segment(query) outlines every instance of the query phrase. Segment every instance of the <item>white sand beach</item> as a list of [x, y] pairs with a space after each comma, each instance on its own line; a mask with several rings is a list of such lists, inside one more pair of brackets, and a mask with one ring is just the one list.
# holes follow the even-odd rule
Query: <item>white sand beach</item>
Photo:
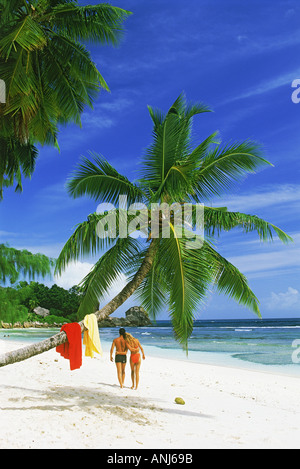
[[[130, 369], [128, 364], [126, 370], [125, 388], [121, 390], [118, 385], [115, 364], [110, 362], [108, 352], [94, 358], [83, 357], [83, 366], [78, 370], [70, 371], [69, 362], [58, 355], [54, 349], [43, 354], [0, 369], [0, 448], [68, 448], [155, 449], [230, 448], [300, 448], [300, 414], [299, 409], [300, 379], [293, 377], [186, 362], [147, 356], [141, 367], [140, 386], [137, 391], [131, 390]], [[20, 347], [22, 344], [6, 340], [0, 340], [0, 353]], [[186, 405], [179, 405], [174, 402], [175, 397], [183, 397]]]

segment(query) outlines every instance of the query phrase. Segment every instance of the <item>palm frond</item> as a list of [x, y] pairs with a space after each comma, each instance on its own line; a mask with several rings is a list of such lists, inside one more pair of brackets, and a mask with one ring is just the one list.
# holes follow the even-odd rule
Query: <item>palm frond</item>
[[264, 220], [255, 215], [251, 215], [238, 212], [228, 212], [226, 208], [218, 209], [220, 208], [204, 207], [205, 232], [211, 236], [219, 235], [221, 231], [228, 231], [239, 226], [246, 233], [256, 231], [262, 241], [272, 241], [274, 232], [280, 240], [284, 243], [293, 242], [292, 238], [275, 225]]
[[22, 144], [14, 138], [6, 138], [0, 137], [0, 154], [1, 158], [0, 165], [0, 200], [3, 200], [3, 187], [13, 186], [16, 180], [17, 181], [16, 190], [22, 191], [22, 177], [21, 170], [25, 177], [30, 178], [34, 171], [36, 162], [38, 155], [38, 151], [36, 147], [30, 143]]
[[[16, 138], [22, 145], [28, 143], [57, 146], [58, 125], [72, 122], [81, 126], [81, 116], [87, 106], [92, 106], [101, 89], [109, 90], [108, 86], [92, 59], [85, 45], [79, 41], [116, 45], [120, 42], [124, 29], [124, 23], [131, 13], [123, 9], [106, 4], [81, 6], [76, 0], [32, 0], [30, 4], [27, 0], [0, 0], [0, 77], [6, 84], [6, 105], [0, 108], [1, 137]], [[15, 179], [18, 183], [16, 188], [21, 190], [21, 165], [15, 173]], [[2, 186], [9, 185], [10, 179], [6, 178]]]
[[106, 249], [114, 243], [113, 239], [108, 237], [104, 238], [99, 237], [97, 233], [97, 225], [105, 215], [94, 213], [89, 215], [87, 221], [78, 224], [74, 232], [65, 244], [56, 262], [55, 271], [55, 275], [61, 275], [69, 263], [75, 261], [88, 255], [93, 256]]
[[151, 318], [155, 320], [160, 313], [165, 308], [168, 297], [168, 288], [166, 282], [164, 278], [161, 270], [158, 256], [156, 256], [151, 269], [138, 289], [136, 290], [137, 298], [145, 309]]
[[239, 304], [248, 308], [259, 317], [262, 317], [259, 308], [259, 301], [251, 289], [245, 276], [232, 264], [218, 253], [210, 246], [206, 244], [206, 249], [210, 258], [214, 261], [214, 267], [216, 275], [215, 278], [215, 284], [218, 291], [235, 300]]
[[19, 47], [28, 52], [37, 49], [41, 49], [46, 45], [47, 41], [42, 28], [39, 25], [30, 15], [25, 15], [17, 21], [11, 29], [9, 33], [0, 38], [0, 55], [8, 59], [10, 55], [12, 50], [16, 51], [18, 47]]
[[200, 144], [193, 150], [191, 152], [187, 157], [187, 162], [189, 163], [193, 163], [195, 168], [196, 169], [197, 169], [201, 166], [202, 162], [202, 161], [206, 156], [207, 152], [209, 151], [211, 147], [217, 145], [215, 144], [220, 144], [218, 136], [218, 131], [216, 131], [209, 136]]
[[26, 250], [20, 250], [10, 247], [5, 244], [0, 244], [0, 282], [4, 282], [8, 279], [11, 283], [15, 283], [19, 277], [21, 275], [30, 279], [31, 280], [39, 276], [45, 277], [50, 276], [52, 267], [55, 261], [42, 254], [34, 254]]
[[144, 200], [145, 195], [139, 187], [131, 182], [126, 177], [122, 175], [114, 168], [101, 156], [93, 154], [94, 162], [88, 159], [83, 157], [80, 163], [67, 182], [67, 187], [69, 194], [76, 198], [84, 195], [88, 195], [98, 201], [110, 202], [116, 204], [119, 200], [119, 195], [127, 195], [128, 204]]
[[77, 40], [90, 41], [105, 44], [111, 44], [115, 46], [119, 43], [124, 31], [123, 23], [132, 13], [126, 10], [105, 3], [94, 5], [81, 6], [74, 2], [64, 4], [59, 4], [50, 10], [48, 15], [52, 25], [62, 33]]
[[213, 279], [212, 271], [210, 263], [202, 249], [194, 250], [187, 247], [187, 238], [178, 236], [174, 228], [169, 239], [162, 239], [158, 254], [159, 256], [159, 267], [164, 280], [168, 287], [169, 295], [168, 299], [169, 307], [169, 311], [171, 318], [175, 337], [186, 351], [188, 346], [188, 339], [192, 333], [194, 317], [198, 306], [204, 303], [206, 298], [207, 290]]
[[[151, 190], [153, 200], [162, 197], [163, 193], [167, 194], [172, 198], [176, 192], [176, 188], [179, 189], [178, 183], [184, 172], [193, 168], [189, 162], [186, 166], [186, 160], [188, 155], [191, 151], [191, 128], [193, 116], [205, 112], [210, 112], [207, 106], [200, 104], [187, 104], [185, 96], [183, 93], [176, 100], [165, 116], [161, 111], [148, 107], [152, 119], [154, 123], [153, 136], [153, 144], [147, 149], [142, 162], [141, 179], [141, 183]], [[178, 196], [182, 196], [182, 190]]]
[[80, 285], [80, 289], [83, 294], [78, 313], [79, 320], [85, 314], [93, 312], [95, 307], [97, 308], [99, 303], [108, 292], [114, 281], [118, 279], [121, 273], [126, 272], [131, 262], [132, 257], [136, 255], [138, 251], [138, 241], [130, 237], [126, 238], [118, 238], [113, 246], [107, 251], [103, 255], [96, 263], [92, 269], [82, 281]]
[[193, 184], [194, 190], [193, 197], [201, 202], [206, 199], [212, 196], [219, 196], [224, 192], [232, 188], [233, 184], [243, 179], [247, 174], [256, 172], [266, 166], [272, 164], [262, 157], [260, 145], [254, 142], [248, 141], [240, 143], [235, 143], [222, 148], [218, 144], [214, 150], [208, 152], [201, 161], [199, 170], [195, 172]]
[[155, 128], [153, 134], [154, 143], [146, 150], [145, 156], [143, 159], [141, 174], [147, 185], [149, 185], [153, 192], [158, 190], [164, 182], [166, 176], [172, 165], [176, 162], [175, 157], [177, 142], [180, 131], [180, 127], [178, 124], [178, 117], [173, 113], [169, 113], [162, 124]]

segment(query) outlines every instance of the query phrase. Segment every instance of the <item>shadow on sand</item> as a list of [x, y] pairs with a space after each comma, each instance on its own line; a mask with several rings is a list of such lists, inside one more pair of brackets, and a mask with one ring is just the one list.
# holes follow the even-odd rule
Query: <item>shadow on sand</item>
[[[73, 411], [76, 409], [90, 413], [101, 411], [117, 416], [127, 421], [130, 419], [141, 425], [146, 425], [150, 423], [149, 419], [155, 412], [203, 418], [213, 418], [212, 416], [204, 414], [200, 412], [194, 412], [183, 409], [174, 404], [174, 408], [165, 407], [163, 400], [159, 401], [148, 397], [144, 398], [140, 396], [134, 395], [122, 395], [122, 391], [118, 394], [100, 389], [87, 387], [67, 386], [51, 386], [46, 390], [41, 390], [12, 386], [0, 385], [0, 389], [5, 388], [11, 390], [11, 395], [10, 402], [15, 402], [16, 406], [6, 407], [0, 406], [0, 410], [13, 410], [20, 411], [24, 410], [67, 411]], [[105, 383], [97, 383], [102, 387], [110, 387], [116, 389], [120, 386]], [[14, 391], [23, 391], [23, 396], [19, 397], [14, 397]], [[23, 403], [27, 405], [19, 406]]]

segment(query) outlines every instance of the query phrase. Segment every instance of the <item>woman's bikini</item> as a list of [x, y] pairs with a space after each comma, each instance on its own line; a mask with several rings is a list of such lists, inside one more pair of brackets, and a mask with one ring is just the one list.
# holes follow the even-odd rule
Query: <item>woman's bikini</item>
[[[136, 364], [139, 363], [140, 359], [140, 353], [138, 352], [131, 352], [131, 359], [132, 363]], [[136, 346], [137, 350], [139, 350], [138, 346], [137, 348]]]

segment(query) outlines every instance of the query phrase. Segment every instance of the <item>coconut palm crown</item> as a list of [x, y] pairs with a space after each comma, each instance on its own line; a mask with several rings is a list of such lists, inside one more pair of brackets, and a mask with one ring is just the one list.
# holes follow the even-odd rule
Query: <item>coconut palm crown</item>
[[[253, 215], [227, 211], [226, 207], [214, 208], [205, 205], [212, 197], [221, 196], [250, 173], [254, 173], [270, 164], [262, 155], [260, 146], [255, 142], [247, 141], [222, 145], [217, 138], [217, 132], [211, 135], [193, 149], [191, 133], [193, 116], [210, 111], [204, 104], [188, 104], [182, 93], [166, 113], [148, 107], [153, 124], [153, 141], [146, 151], [141, 161], [138, 179], [133, 182], [113, 168], [103, 156], [93, 154], [91, 159], [83, 157], [67, 183], [68, 192], [75, 198], [88, 195], [98, 203], [118, 204], [120, 195], [127, 197], [127, 207], [118, 206], [114, 211], [90, 214], [86, 221], [78, 225], [59, 256], [56, 266], [56, 273], [61, 274], [69, 263], [87, 255], [102, 254], [91, 271], [82, 281], [83, 300], [79, 309], [79, 316], [92, 312], [98, 313], [99, 303], [122, 272], [130, 279], [128, 285], [103, 310], [107, 317], [134, 292], [139, 296], [141, 303], [154, 319], [161, 310], [168, 309], [173, 326], [175, 338], [186, 348], [188, 339], [192, 333], [194, 320], [212, 287], [248, 308], [260, 317], [259, 302], [249, 285], [245, 276], [214, 248], [214, 238], [223, 232], [238, 227], [245, 232], [256, 231], [261, 240], [272, 240], [274, 234], [284, 243], [291, 241], [290, 237], [277, 227]], [[168, 218], [169, 236], [162, 236], [163, 214], [159, 219], [159, 234], [154, 237], [150, 217], [151, 204], [166, 204], [170, 206], [175, 203], [177, 207], [187, 203], [192, 213], [187, 229], [186, 220], [180, 219], [184, 228], [180, 235], [174, 214]], [[196, 224], [196, 207], [204, 203], [204, 238], [196, 235], [203, 242], [191, 248], [190, 239]], [[109, 213], [116, 214], [116, 237], [99, 237], [98, 229], [101, 222], [107, 223]], [[137, 226], [134, 222], [136, 214], [126, 211], [131, 203], [143, 203], [147, 208], [144, 226]], [[134, 231], [143, 230], [143, 237], [124, 236], [124, 218], [130, 235]], [[104, 315], [98, 314], [98, 318], [103, 319]]]
[[6, 90], [6, 103], [0, 103], [0, 150], [1, 154], [0, 177], [0, 200], [2, 196], [2, 188], [13, 185], [17, 181], [17, 191], [22, 189], [21, 174], [28, 178], [32, 175], [37, 155], [36, 144], [49, 144], [58, 147], [58, 127], [70, 123], [81, 124], [81, 115], [87, 106], [92, 107], [95, 99], [101, 89], [109, 90], [108, 85], [92, 59], [86, 43], [118, 45], [123, 32], [123, 22], [132, 13], [105, 3], [94, 5], [79, 5], [78, 0], [0, 0], [0, 79], [4, 81]]

